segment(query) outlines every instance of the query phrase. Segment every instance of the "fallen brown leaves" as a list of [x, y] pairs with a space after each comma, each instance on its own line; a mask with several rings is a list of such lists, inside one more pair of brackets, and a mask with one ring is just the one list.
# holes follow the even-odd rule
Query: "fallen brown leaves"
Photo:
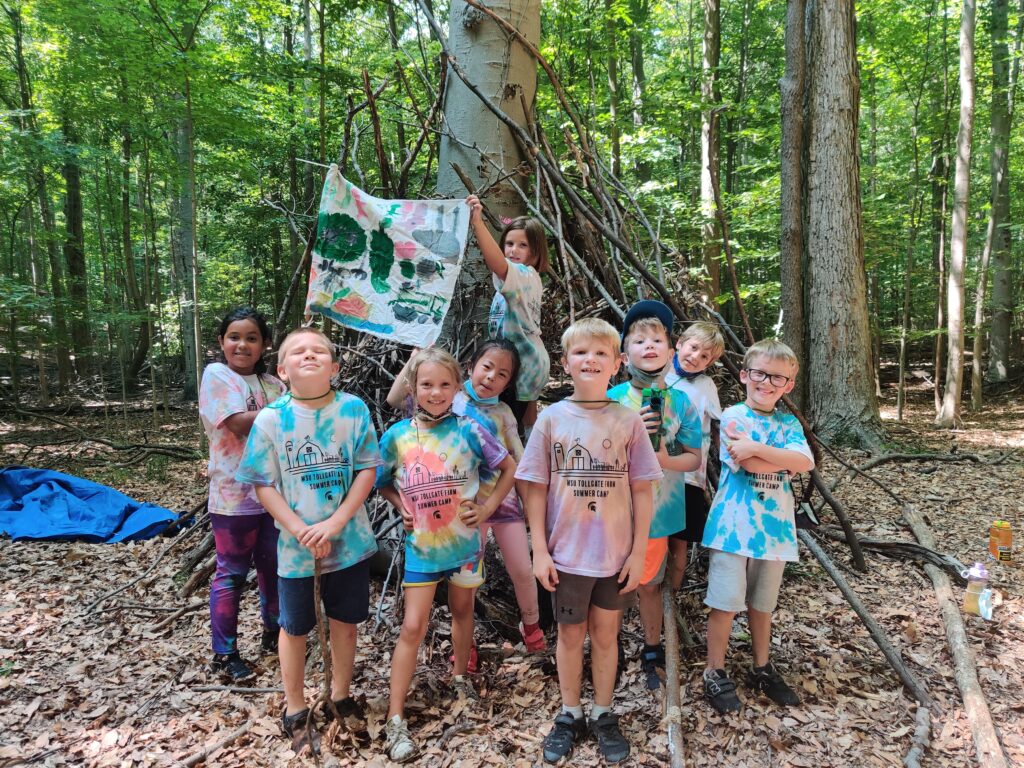
[[[0, 765], [171, 766], [214, 746], [202, 763], [211, 766], [313, 765], [308, 755], [296, 756], [280, 733], [281, 694], [197, 690], [222, 683], [208, 672], [209, 632], [205, 611], [187, 613], [163, 628], [158, 623], [180, 606], [173, 579], [182, 553], [173, 550], [149, 577], [88, 614], [85, 609], [98, 595], [144, 571], [166, 540], [114, 545], [0, 542]], [[805, 700], [802, 706], [784, 711], [740, 686], [744, 709], [728, 717], [717, 716], [701, 700], [701, 654], [685, 657], [682, 669], [682, 713], [688, 766], [898, 766], [911, 741], [915, 707], [846, 603], [812, 559], [807, 558], [788, 570], [776, 621], [773, 656]], [[477, 680], [484, 698], [476, 708], [454, 701], [446, 683], [449, 646], [447, 611], [438, 608], [409, 704], [412, 733], [425, 749], [419, 764], [432, 766], [535, 765], [540, 763], [540, 742], [559, 706], [553, 658], [492, 649]], [[928, 765], [973, 766], [973, 750], [929, 582], [917, 565], [867, 552], [869, 574], [847, 573], [848, 579], [937, 701]], [[946, 462], [887, 463], [871, 473], [925, 511], [943, 549], [965, 562], [984, 558], [989, 523], [996, 517], [1012, 520], [1018, 545], [1024, 535], [1019, 456], [994, 466]], [[989, 564], [1003, 599], [992, 622], [966, 616], [983, 686], [1011, 763], [1024, 764], [1024, 662], [1024, 568]], [[367, 715], [325, 732], [325, 765], [385, 766], [380, 737], [386, 712], [387, 680], [395, 623], [383, 622], [374, 635], [370, 620], [360, 634], [354, 689]], [[109, 483], [135, 496], [184, 511], [205, 494], [203, 462], [148, 462], [129, 471], [110, 466], [103, 454], [66, 444], [33, 450], [25, 460]], [[912, 400], [908, 424], [892, 431], [902, 450], [968, 451], [991, 457], [1024, 443], [1024, 411], [1008, 398], [954, 433], [931, 431], [929, 402]], [[645, 690], [635, 659], [642, 639], [635, 614], [623, 629], [629, 663], [616, 697], [635, 766], [664, 766], [669, 755], [660, 702]], [[860, 477], [844, 482], [837, 492], [863, 536], [910, 540], [895, 504], [883, 491]], [[58, 438], [32, 423], [1, 426], [7, 462], [16, 461], [32, 445]], [[256, 659], [259, 630], [254, 593], [244, 598], [240, 633], [243, 655]], [[149, 424], [147, 414], [132, 418], [136, 434], [97, 414], [76, 418], [80, 429], [101, 431], [109, 425], [117, 439], [137, 438]], [[743, 619], [735, 627], [729, 664], [733, 678], [743, 681], [751, 653]], [[187, 411], [166, 427], [177, 443], [197, 442], [197, 425]], [[704, 627], [699, 592], [683, 596], [684, 614], [699, 639]], [[264, 657], [256, 687], [280, 686], [275, 659]], [[599, 763], [594, 744], [587, 742], [568, 761], [579, 766]], [[842, 544], [821, 540], [837, 563], [849, 562]], [[306, 699], [314, 701], [321, 682], [313, 661]], [[478, 628], [478, 642], [496, 647], [501, 641]], [[385, 613], [394, 612], [393, 588], [385, 598]], [[216, 746], [248, 723], [249, 729], [223, 746]], [[844, 458], [860, 464], [864, 456], [844, 451]], [[825, 465], [826, 478], [838, 476], [837, 465]]]

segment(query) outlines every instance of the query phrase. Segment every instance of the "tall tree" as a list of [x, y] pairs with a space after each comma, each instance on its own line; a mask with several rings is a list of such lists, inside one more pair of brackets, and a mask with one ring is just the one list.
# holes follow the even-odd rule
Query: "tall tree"
[[809, 0], [807, 128], [806, 242], [809, 408], [820, 433], [874, 448], [880, 442], [881, 428], [872, 370], [860, 197], [858, 119], [859, 107], [859, 80], [853, 0]]
[[[1011, 248], [1009, 156], [1012, 113], [1012, 96], [1016, 83], [1011, 81], [1009, 73], [1010, 59], [1007, 41], [1008, 23], [1008, 0], [991, 0], [992, 71], [991, 134], [990, 168], [991, 180], [991, 198], [986, 245], [991, 253], [992, 277], [992, 316], [987, 377], [991, 381], [1005, 381], [1008, 375], [1010, 346], [1010, 334], [1014, 300]], [[972, 406], [975, 405], [975, 386], [978, 394], [977, 405], [981, 403], [981, 368], [979, 331], [976, 327], [975, 358], [972, 367]], [[1024, 2], [1019, 13], [1024, 24]], [[1019, 73], [1019, 63], [1015, 63], [1014, 70]], [[1020, 34], [1016, 43], [1020, 46]]]
[[76, 128], [71, 114], [74, 110], [72, 105], [64, 103], [62, 111], [62, 130], [66, 143], [64, 154], [63, 175], [65, 183], [65, 199], [64, 210], [66, 234], [64, 245], [64, 261], [67, 268], [71, 335], [75, 356], [75, 368], [78, 376], [87, 376], [91, 370], [91, 340], [89, 328], [88, 281], [84, 243], [83, 201], [81, 187], [81, 170]]
[[719, 139], [718, 120], [714, 119], [713, 112], [719, 105], [720, 97], [718, 82], [721, 41], [721, 23], [720, 0], [703, 0], [704, 17], [702, 59], [702, 80], [701, 173], [700, 177], [703, 259], [704, 267], [708, 275], [709, 287], [712, 298], [720, 294], [720, 244], [719, 229], [715, 213], [715, 201], [714, 188], [719, 178]]
[[946, 377], [941, 408], [936, 420], [936, 427], [953, 428], [959, 418], [962, 393], [964, 366], [964, 314], [965, 292], [964, 277], [966, 260], [968, 211], [970, 184], [970, 169], [975, 99], [974, 82], [975, 70], [974, 51], [976, 0], [964, 0], [962, 12], [959, 40], [960, 59], [959, 68], [960, 104], [956, 149], [951, 237], [947, 289], [947, 322], [948, 344]]

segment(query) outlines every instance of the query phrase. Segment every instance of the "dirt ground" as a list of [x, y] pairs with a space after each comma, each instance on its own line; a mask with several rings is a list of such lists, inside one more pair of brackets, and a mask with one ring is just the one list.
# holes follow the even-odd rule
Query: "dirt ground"
[[[247, 726], [248, 730], [204, 758], [209, 766], [313, 765], [311, 757], [295, 755], [280, 734], [281, 693], [208, 690], [224, 683], [209, 673], [209, 634], [205, 587], [186, 599], [177, 598], [182, 559], [195, 537], [168, 552], [149, 577], [94, 608], [93, 600], [148, 569], [170, 539], [116, 545], [0, 541], [0, 765], [176, 766]], [[910, 745], [916, 707], [840, 593], [807, 551], [799, 564], [789, 567], [776, 617], [773, 658], [804, 698], [801, 706], [784, 711], [740, 686], [744, 708], [737, 714], [719, 717], [700, 699], [702, 659], [699, 647], [684, 652], [681, 694], [687, 766], [898, 766]], [[883, 413], [890, 436], [886, 451], [972, 454], [982, 460], [891, 462], [870, 473], [927, 514], [941, 548], [966, 564], [985, 559], [989, 525], [995, 517], [1012, 521], [1018, 545], [1024, 532], [1021, 500], [1024, 415], [1020, 387], [1004, 391], [979, 415], [967, 414], [961, 431], [934, 431], [930, 392], [913, 392], [906, 422], [897, 425], [894, 406], [887, 402]], [[424, 748], [420, 766], [539, 765], [540, 742], [560, 704], [551, 655], [527, 656], [521, 646], [501, 651], [501, 638], [478, 626], [477, 639], [489, 657], [477, 679], [483, 702], [473, 710], [453, 702], [447, 685], [449, 632], [446, 609], [438, 608], [422, 655], [409, 710], [413, 735]], [[824, 546], [937, 702], [925, 765], [968, 766], [977, 764], [932, 586], [919, 564], [868, 553], [868, 573], [852, 571], [846, 546], [821, 538]], [[152, 457], [144, 463], [115, 466], [133, 456], [87, 441], [73, 430], [40, 419], [0, 419], [5, 463], [53, 468], [113, 485], [128, 494], [178, 510], [190, 509], [205, 496], [205, 463]], [[1024, 572], [1017, 564], [988, 564], [1002, 599], [991, 622], [965, 616], [979, 677], [1010, 764], [1024, 765]], [[399, 620], [393, 582], [381, 603], [382, 622], [369, 621], [360, 631], [354, 690], [365, 706], [367, 719], [325, 732], [325, 765], [385, 765], [380, 738], [386, 706], [388, 665]], [[661, 699], [644, 688], [636, 660], [641, 637], [635, 613], [623, 628], [628, 663], [615, 698], [633, 753], [626, 765], [667, 765], [669, 755]], [[196, 446], [199, 432], [195, 410], [183, 408], [155, 428], [145, 410], [124, 416], [96, 410], [63, 418], [86, 435]], [[912, 540], [896, 505], [881, 489], [859, 477], [842, 481], [837, 491], [860, 533], [878, 538]], [[255, 660], [260, 636], [254, 592], [243, 599], [240, 633], [242, 654]], [[742, 680], [751, 656], [745, 621], [734, 626], [729, 674]], [[684, 615], [700, 645], [703, 633], [702, 591], [695, 589], [680, 596]], [[275, 658], [262, 657], [257, 689], [275, 689], [281, 684]], [[582, 766], [600, 762], [592, 742], [583, 744], [567, 763]], [[307, 699], [314, 700], [321, 684], [318, 659], [312, 660]], [[833, 459], [821, 468], [828, 480], [844, 476]], [[702, 582], [704, 565], [698, 561], [687, 578]], [[867, 455], [844, 450], [844, 460], [861, 463]], [[371, 615], [380, 601], [380, 582], [373, 584]], [[195, 608], [160, 626], [181, 605]]]

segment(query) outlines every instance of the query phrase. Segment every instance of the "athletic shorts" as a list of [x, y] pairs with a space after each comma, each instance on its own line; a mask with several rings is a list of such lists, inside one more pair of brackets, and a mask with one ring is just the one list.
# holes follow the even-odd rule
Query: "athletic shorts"
[[785, 566], [785, 561], [758, 560], [717, 550], [711, 550], [709, 563], [708, 586], [704, 603], [712, 608], [733, 613], [740, 612], [748, 608], [768, 613], [775, 611]]
[[557, 571], [558, 582], [552, 595], [552, 605], [556, 622], [562, 624], [579, 624], [587, 621], [590, 606], [613, 611], [622, 611], [632, 606], [635, 602], [636, 590], [623, 594], [619, 594], [620, 585], [616, 575], [605, 577], [584, 576]]
[[405, 569], [402, 587], [432, 586], [446, 579], [451, 586], [467, 588], [475, 588], [481, 586], [485, 580], [484, 564], [483, 557], [477, 560], [459, 567], [437, 572], [419, 572]]
[[685, 487], [685, 515], [686, 527], [681, 531], [671, 534], [670, 538], [698, 544], [702, 541], [709, 508], [704, 489], [686, 482]]
[[[350, 624], [357, 624], [367, 620], [369, 609], [369, 561], [365, 560], [347, 568], [321, 575], [321, 597], [324, 614], [330, 619]], [[316, 614], [314, 604], [314, 576], [297, 578], [278, 577], [280, 609], [279, 625], [289, 636], [306, 636], [316, 625]]]
[[668, 548], [668, 536], [653, 538], [648, 540], [643, 570], [641, 577], [640, 584], [645, 585], [660, 585], [664, 580], [666, 571]]

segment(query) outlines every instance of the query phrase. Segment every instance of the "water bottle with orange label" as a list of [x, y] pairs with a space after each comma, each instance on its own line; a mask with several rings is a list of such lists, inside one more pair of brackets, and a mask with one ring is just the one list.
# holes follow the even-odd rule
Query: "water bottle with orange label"
[[1012, 530], [1008, 521], [1000, 520], [995, 520], [990, 529], [989, 553], [992, 558], [1000, 562], [1011, 562], [1012, 558]]

